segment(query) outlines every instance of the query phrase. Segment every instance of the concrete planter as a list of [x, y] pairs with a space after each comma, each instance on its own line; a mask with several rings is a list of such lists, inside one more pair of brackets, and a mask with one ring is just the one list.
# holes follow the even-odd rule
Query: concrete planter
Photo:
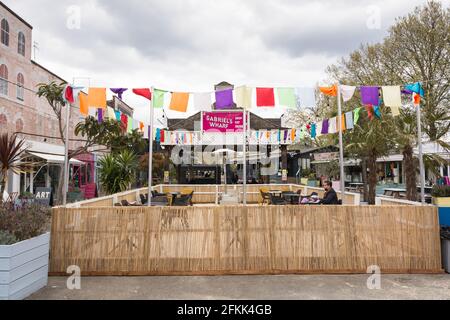
[[24, 299], [47, 285], [48, 281], [49, 248], [50, 240], [50, 234], [49, 233], [12, 245], [7, 245], [0, 246], [0, 300], [20, 300]]
[[449, 273], [450, 273], [450, 240], [444, 239], [442, 241], [442, 256], [443, 266], [446, 272]]

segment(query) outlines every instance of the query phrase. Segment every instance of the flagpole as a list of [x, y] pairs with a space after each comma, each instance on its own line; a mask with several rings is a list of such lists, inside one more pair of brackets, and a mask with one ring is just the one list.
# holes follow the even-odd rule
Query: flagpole
[[149, 160], [148, 191], [148, 206], [151, 207], [152, 201], [152, 179], [153, 157], [153, 134], [154, 106], [154, 102], [155, 96], [154, 89], [152, 86], [151, 91], [151, 95], [152, 93], [151, 100], [150, 118], [149, 135]]
[[424, 206], [426, 204], [425, 195], [425, 172], [423, 154], [422, 134], [421, 117], [421, 110], [420, 103], [416, 105], [417, 118], [418, 138], [419, 160], [420, 172], [421, 194], [421, 201]]
[[63, 169], [64, 176], [63, 187], [63, 205], [65, 206], [67, 203], [68, 183], [69, 177], [69, 142], [70, 110], [70, 103], [71, 102], [67, 101], [66, 115], [65, 146], [64, 171]]
[[344, 159], [343, 137], [342, 114], [341, 93], [341, 88], [339, 82], [337, 85], [338, 113], [339, 138], [340, 160], [340, 181], [341, 195], [342, 201], [344, 201], [345, 195], [345, 180]]

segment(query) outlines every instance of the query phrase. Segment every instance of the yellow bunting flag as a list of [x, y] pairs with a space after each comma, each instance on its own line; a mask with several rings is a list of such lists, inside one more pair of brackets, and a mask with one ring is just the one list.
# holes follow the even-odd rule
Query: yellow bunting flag
[[175, 91], [172, 95], [171, 103], [169, 107], [169, 109], [174, 111], [186, 113], [187, 111], [189, 100], [189, 93], [176, 93]]

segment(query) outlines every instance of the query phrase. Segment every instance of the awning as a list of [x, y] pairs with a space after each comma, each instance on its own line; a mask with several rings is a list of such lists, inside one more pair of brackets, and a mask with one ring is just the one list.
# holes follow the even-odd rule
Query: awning
[[[28, 152], [30, 155], [46, 160], [47, 163], [52, 164], [64, 164], [65, 160], [65, 157], [62, 155], [53, 155], [40, 153], [34, 152]], [[71, 159], [70, 162], [70, 164], [82, 164], [84, 163], [75, 159]]]

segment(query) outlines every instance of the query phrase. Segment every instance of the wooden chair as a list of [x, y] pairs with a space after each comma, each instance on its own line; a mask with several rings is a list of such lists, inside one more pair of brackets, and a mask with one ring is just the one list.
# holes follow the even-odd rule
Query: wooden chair
[[261, 187], [260, 192], [259, 204], [263, 204], [261, 205], [268, 204], [268, 205], [270, 204], [270, 200], [269, 189], [267, 188], [262, 188]]

